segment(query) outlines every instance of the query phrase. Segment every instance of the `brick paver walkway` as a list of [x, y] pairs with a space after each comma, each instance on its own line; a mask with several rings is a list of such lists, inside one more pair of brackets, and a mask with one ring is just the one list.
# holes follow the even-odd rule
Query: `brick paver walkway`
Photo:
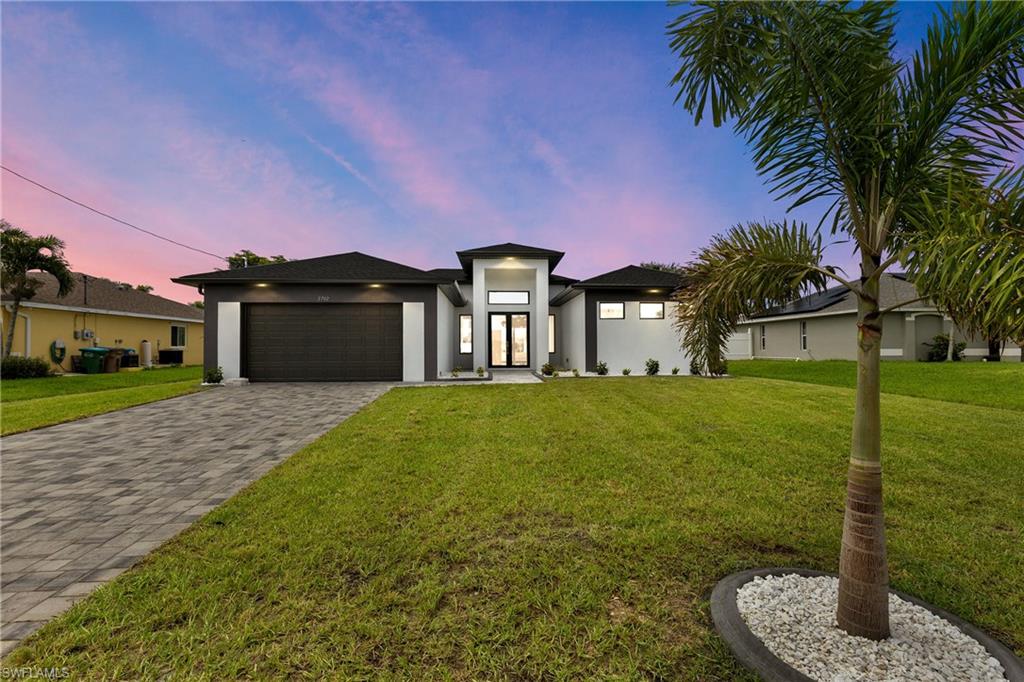
[[3, 438], [0, 483], [0, 647], [3, 653], [54, 616], [133, 565], [139, 559], [287, 457], [385, 392], [391, 385], [378, 383], [308, 384], [259, 384], [215, 389]]

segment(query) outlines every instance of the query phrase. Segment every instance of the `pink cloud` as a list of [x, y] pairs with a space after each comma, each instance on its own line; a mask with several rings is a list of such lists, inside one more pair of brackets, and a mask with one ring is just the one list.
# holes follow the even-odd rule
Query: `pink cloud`
[[[326, 53], [318, 43], [305, 39], [296, 41], [286, 38], [281, 28], [269, 22], [231, 14], [231, 22], [192, 21], [195, 9], [190, 7], [176, 18], [183, 31], [216, 52], [229, 64], [278, 87], [287, 87], [320, 108], [325, 115], [367, 150], [380, 172], [388, 177], [414, 205], [449, 218], [474, 216], [496, 226], [508, 221], [472, 185], [461, 178], [441, 146], [426, 140], [418, 127], [410, 122], [380, 89], [372, 89], [351, 69]], [[229, 25], [236, 28], [229, 39], [225, 39], [225, 28]], [[328, 9], [320, 9], [322, 16], [331, 17]], [[437, 74], [443, 80], [446, 74]]]

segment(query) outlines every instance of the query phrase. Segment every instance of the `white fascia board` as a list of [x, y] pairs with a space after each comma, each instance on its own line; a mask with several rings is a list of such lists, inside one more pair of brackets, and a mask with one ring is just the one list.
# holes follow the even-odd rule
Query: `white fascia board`
[[176, 321], [198, 324], [204, 324], [204, 319], [187, 318], [152, 314], [137, 313], [122, 311], [53, 304], [24, 301], [19, 305], [22, 307], [42, 309], [62, 310], [81, 313], [131, 317], [149, 319]]
[[[809, 313], [774, 316], [755, 318], [740, 320], [736, 325], [755, 324], [765, 324], [780, 321], [786, 321], [822, 317], [845, 315], [857, 315], [857, 310], [844, 310], [842, 311], [821, 311]], [[942, 314], [936, 308], [899, 308], [892, 310], [888, 310], [885, 312], [894, 313], [921, 313]]]

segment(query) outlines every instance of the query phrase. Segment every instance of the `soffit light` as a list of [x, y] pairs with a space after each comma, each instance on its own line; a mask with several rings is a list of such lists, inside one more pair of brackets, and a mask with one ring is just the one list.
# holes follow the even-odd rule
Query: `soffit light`
[[372, 288], [381, 288], [382, 286], [382, 284], [377, 283], [376, 283], [369, 284], [369, 287]]
[[255, 286], [258, 287], [267, 287], [270, 285], [267, 283], [256, 283]]

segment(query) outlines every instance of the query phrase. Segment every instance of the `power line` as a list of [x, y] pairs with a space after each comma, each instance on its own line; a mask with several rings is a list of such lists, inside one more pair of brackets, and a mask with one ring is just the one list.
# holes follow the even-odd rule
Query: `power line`
[[229, 260], [222, 256], [179, 242], [116, 217], [72, 198], [60, 192], [21, 174], [5, 166], [0, 165], [2, 169], [42, 189], [78, 206], [123, 225], [166, 242], [200, 253], [225, 261]]

